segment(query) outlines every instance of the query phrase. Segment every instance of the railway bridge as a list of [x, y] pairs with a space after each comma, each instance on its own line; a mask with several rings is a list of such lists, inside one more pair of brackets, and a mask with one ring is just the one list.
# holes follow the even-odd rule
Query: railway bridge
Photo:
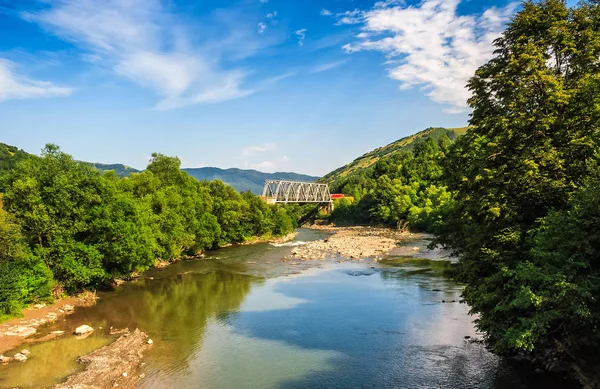
[[266, 180], [262, 196], [265, 201], [270, 204], [305, 203], [319, 203], [325, 205], [332, 205], [332, 198], [327, 184], [318, 183], [280, 180]]

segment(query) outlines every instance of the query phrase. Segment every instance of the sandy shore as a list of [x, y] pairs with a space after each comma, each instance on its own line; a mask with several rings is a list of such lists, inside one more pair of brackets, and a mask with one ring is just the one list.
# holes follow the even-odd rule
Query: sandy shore
[[326, 239], [322, 240], [309, 242], [303, 245], [295, 247], [291, 249], [291, 258], [303, 260], [313, 260], [340, 257], [356, 260], [360, 260], [366, 258], [371, 258], [377, 260], [388, 254], [391, 250], [397, 247], [398, 243], [407, 237], [407, 233], [388, 228], [372, 227], [342, 227], [316, 226], [312, 228], [329, 231], [333, 234]]

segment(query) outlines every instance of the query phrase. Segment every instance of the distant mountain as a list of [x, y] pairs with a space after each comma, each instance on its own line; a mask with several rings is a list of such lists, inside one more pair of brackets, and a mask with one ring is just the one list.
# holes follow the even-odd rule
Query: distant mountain
[[126, 177], [133, 173], [137, 173], [141, 171], [123, 164], [110, 164], [94, 163], [81, 161], [82, 163], [87, 164], [101, 171], [106, 171], [113, 170], [121, 177]]
[[[288, 172], [265, 173], [254, 170], [249, 170], [233, 168], [229, 169], [223, 169], [212, 167], [204, 168], [187, 168], [181, 169], [193, 177], [199, 180], [211, 180], [218, 179], [232, 186], [239, 192], [249, 190], [256, 194], [262, 194], [264, 183], [266, 179], [305, 181], [313, 182], [319, 179], [319, 177], [312, 176]], [[13, 146], [0, 143], [0, 192], [2, 192], [2, 186], [3, 178], [15, 166], [17, 162], [32, 155]], [[120, 177], [126, 177], [133, 173], [137, 173], [141, 171], [123, 164], [107, 164], [78, 161], [81, 163], [89, 165], [101, 171], [105, 171], [114, 170]]]
[[367, 170], [373, 167], [380, 158], [385, 157], [404, 150], [411, 150], [415, 144], [424, 141], [427, 137], [432, 137], [437, 140], [442, 134], [446, 134], [452, 140], [466, 132], [467, 128], [444, 128], [438, 127], [436, 128], [428, 128], [415, 134], [402, 138], [385, 146], [378, 148], [363, 155], [346, 165], [339, 168], [329, 173], [321, 178], [319, 182], [324, 182], [334, 186], [337, 181], [352, 174], [358, 173], [362, 170]]
[[249, 190], [256, 194], [262, 194], [264, 183], [266, 179], [281, 180], [288, 180], [314, 182], [319, 179], [319, 177], [287, 172], [265, 173], [254, 170], [239, 169], [235, 168], [226, 169], [222, 169], [214, 167], [205, 167], [203, 168], [186, 168], [182, 169], [193, 177], [199, 180], [213, 180], [218, 179], [232, 186], [239, 192]]

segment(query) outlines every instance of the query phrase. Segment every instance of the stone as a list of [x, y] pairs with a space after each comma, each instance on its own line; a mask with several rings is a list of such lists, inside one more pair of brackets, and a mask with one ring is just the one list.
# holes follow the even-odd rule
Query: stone
[[26, 355], [24, 356], [29, 356], [30, 355], [30, 351], [26, 349], [25, 349], [21, 351], [21, 354]]
[[68, 312], [74, 311], [74, 307], [72, 305], [66, 304], [61, 308], [65, 311]]
[[88, 325], [84, 325], [77, 327], [75, 330], [75, 334], [78, 335], [82, 335], [90, 333], [94, 331], [94, 329]]
[[21, 353], [18, 353], [14, 355], [13, 359], [16, 361], [21, 362], [25, 362], [27, 360], [27, 356]]
[[9, 357], [3, 356], [5, 355], [0, 355], [0, 364], [5, 364], [10, 362], [11, 358]]
[[127, 377], [128, 376], [127, 372], [125, 372], [121, 375], [124, 377]]
[[26, 337], [31, 335], [37, 332], [36, 328], [31, 327], [21, 326], [22, 327], [17, 327], [11, 328], [9, 332], [8, 330], [5, 334], [7, 336], [15, 336]]
[[150, 345], [154, 344], [153, 343], [153, 340], [152, 339], [148, 339], [147, 343]]
[[34, 308], [39, 309], [45, 308], [46, 306], [46, 304], [42, 304], [44, 303], [40, 304], [36, 304], [35, 303]]

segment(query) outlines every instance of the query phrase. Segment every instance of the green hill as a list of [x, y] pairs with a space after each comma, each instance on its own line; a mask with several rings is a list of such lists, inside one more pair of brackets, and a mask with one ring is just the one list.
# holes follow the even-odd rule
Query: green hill
[[140, 172], [140, 170], [121, 164], [106, 164], [86, 162], [81, 162], [87, 164], [88, 164], [97, 169], [102, 171], [106, 171], [113, 170], [121, 177], [126, 177], [133, 173]]
[[[239, 169], [235, 168], [227, 169], [223, 169], [212, 167], [207, 167], [203, 168], [187, 168], [181, 169], [193, 177], [199, 180], [213, 180], [217, 179], [232, 186], [239, 192], [249, 190], [257, 195], [262, 193], [265, 180], [270, 179], [274, 179], [304, 181], [317, 181], [319, 177], [300, 174], [289, 172], [265, 173], [254, 170]], [[0, 193], [3, 189], [3, 177], [20, 161], [32, 155], [14, 146], [0, 143]], [[126, 177], [133, 173], [141, 171], [123, 164], [106, 164], [81, 161], [79, 162], [84, 163], [103, 171], [114, 170], [120, 177]]]
[[437, 140], [442, 134], [446, 134], [452, 140], [466, 132], [467, 127], [459, 128], [444, 128], [439, 127], [435, 128], [428, 128], [415, 134], [402, 138], [385, 146], [378, 148], [363, 155], [346, 165], [339, 168], [329, 173], [320, 179], [320, 182], [325, 182], [335, 187], [336, 182], [341, 179], [353, 174], [370, 169], [380, 158], [385, 157], [404, 150], [411, 150], [415, 144], [424, 141], [427, 137], [432, 137]]
[[223, 169], [212, 167], [205, 167], [201, 168], [186, 168], [182, 169], [193, 177], [199, 180], [220, 180], [232, 186], [239, 191], [244, 191], [249, 190], [255, 194], [262, 194], [264, 183], [266, 179], [281, 180], [308, 181], [311, 182], [318, 180], [318, 177], [288, 172], [265, 173], [254, 170], [232, 168], [228, 169]]

